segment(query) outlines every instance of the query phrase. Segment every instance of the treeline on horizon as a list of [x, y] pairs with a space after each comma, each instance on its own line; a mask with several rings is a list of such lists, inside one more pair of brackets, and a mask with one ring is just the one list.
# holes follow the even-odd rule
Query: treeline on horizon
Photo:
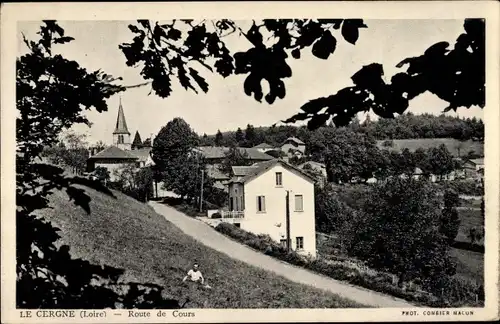
[[[462, 118], [443, 115], [437, 116], [430, 114], [415, 115], [409, 112], [392, 119], [381, 118], [376, 121], [365, 120], [362, 124], [356, 117], [347, 127], [355, 132], [364, 134], [377, 140], [415, 139], [434, 138], [452, 138], [461, 141], [484, 141], [484, 124], [482, 120], [475, 117], [471, 118]], [[303, 141], [307, 144], [312, 134], [316, 132], [308, 130], [306, 126], [300, 126], [286, 125], [266, 127], [258, 127], [248, 124], [244, 130], [239, 128], [235, 131], [223, 132], [218, 131], [215, 135], [204, 134], [200, 139], [200, 145], [217, 146], [229, 146], [252, 147], [261, 143], [265, 143], [275, 146], [279, 146], [289, 137], [296, 137]], [[322, 127], [335, 127], [330, 124]]]

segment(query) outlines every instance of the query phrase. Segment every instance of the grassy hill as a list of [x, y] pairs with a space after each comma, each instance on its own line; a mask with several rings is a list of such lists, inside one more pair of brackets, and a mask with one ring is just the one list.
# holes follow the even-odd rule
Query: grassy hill
[[399, 152], [403, 150], [404, 148], [408, 148], [410, 151], [414, 151], [419, 148], [422, 148], [426, 150], [433, 147], [437, 147], [444, 144], [453, 156], [458, 156], [458, 148], [460, 148], [460, 155], [465, 156], [469, 151], [473, 151], [480, 156], [484, 156], [484, 143], [470, 140], [462, 142], [455, 139], [449, 138], [432, 138], [428, 139], [424, 138], [422, 139], [398, 139], [392, 140], [394, 146], [390, 147], [384, 147], [383, 143], [387, 140], [377, 140], [377, 146], [381, 149], [387, 149], [394, 150]]
[[[189, 308], [331, 308], [362, 307], [355, 303], [325, 291], [294, 283], [276, 275], [234, 260], [225, 255], [205, 246], [183, 233], [176, 227], [154, 212], [150, 207], [120, 193], [114, 192], [116, 198], [104, 195], [88, 188], [84, 188], [91, 198], [91, 214], [87, 215], [83, 210], [73, 205], [64, 193], [58, 191], [51, 196], [51, 209], [42, 210], [42, 214], [61, 230], [62, 241], [71, 247], [71, 254], [75, 257], [81, 257], [95, 264], [104, 264], [119, 268], [126, 269], [123, 280], [157, 284], [166, 288], [167, 296], [181, 301], [190, 300], [185, 306]], [[201, 289], [182, 283], [182, 279], [193, 262], [197, 262], [213, 290]]]

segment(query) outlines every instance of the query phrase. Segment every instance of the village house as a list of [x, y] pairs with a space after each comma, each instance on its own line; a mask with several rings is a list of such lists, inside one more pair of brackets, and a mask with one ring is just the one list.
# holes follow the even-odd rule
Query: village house
[[281, 146], [281, 150], [290, 158], [294, 156], [301, 158], [305, 155], [306, 146], [304, 142], [297, 138], [293, 137], [288, 137]]
[[274, 240], [286, 246], [287, 233], [286, 200], [287, 192], [289, 196], [289, 230], [292, 250], [305, 255], [316, 256], [315, 216], [314, 195], [314, 178], [301, 170], [280, 159], [274, 159], [269, 161], [257, 163], [251, 166], [233, 166], [228, 188], [229, 204], [228, 211], [220, 211], [222, 221], [232, 223], [247, 231], [257, 234], [267, 234]]
[[117, 181], [119, 170], [129, 165], [132, 165], [138, 168], [147, 167], [154, 164], [150, 155], [151, 147], [146, 147], [142, 144], [138, 131], [136, 133], [133, 144], [130, 140], [130, 133], [126, 121], [122, 104], [120, 99], [120, 101], [115, 128], [113, 134], [113, 145], [108, 147], [101, 151], [89, 157], [87, 161], [87, 171], [92, 172], [99, 167], [103, 167], [109, 170], [110, 176], [110, 181]]
[[252, 148], [255, 149], [263, 153], [265, 153], [272, 150], [273, 150], [277, 149], [269, 144], [265, 143], [261, 143], [257, 145]]
[[[221, 167], [226, 155], [230, 149], [229, 147], [201, 146], [194, 149], [194, 151], [202, 156], [205, 160], [207, 164], [207, 170], [206, 168], [207, 175], [214, 179], [214, 187], [228, 191], [227, 190], [227, 183], [230, 178], [230, 176], [221, 171]], [[238, 147], [237, 149], [244, 155], [249, 164], [265, 161], [273, 160], [273, 157], [266, 154], [255, 148], [246, 148]]]
[[327, 181], [327, 174], [326, 165], [323, 163], [318, 162], [314, 161], [307, 161], [298, 166], [301, 170], [317, 175], [317, 182], [320, 186], [324, 186]]

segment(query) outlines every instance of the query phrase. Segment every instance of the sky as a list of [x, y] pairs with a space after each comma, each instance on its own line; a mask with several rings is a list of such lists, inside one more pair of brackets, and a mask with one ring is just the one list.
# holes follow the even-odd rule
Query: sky
[[[375, 62], [383, 64], [386, 80], [401, 70], [395, 67], [404, 58], [420, 55], [430, 46], [439, 41], [448, 41], [451, 45], [463, 31], [463, 20], [435, 20], [364, 20], [368, 27], [360, 30], [360, 35], [356, 45], [348, 44], [338, 33], [336, 52], [326, 60], [320, 60], [311, 55], [309, 50], [303, 50], [301, 60], [287, 60], [293, 71], [292, 77], [284, 80], [286, 87], [286, 97], [270, 105], [263, 100], [261, 104], [245, 94], [243, 90], [244, 76], [231, 76], [225, 79], [206, 70], [199, 70], [210, 86], [208, 93], [187, 91], [174, 80], [173, 92], [170, 97], [163, 99], [151, 93], [149, 86], [129, 89], [108, 99], [109, 111], [102, 113], [91, 111], [86, 114], [92, 125], [91, 129], [83, 125], [74, 126], [73, 131], [86, 134], [88, 143], [100, 141], [111, 145], [120, 97], [132, 139], [137, 129], [143, 139], [155, 134], [169, 121], [176, 117], [184, 118], [198, 134], [214, 134], [219, 130], [224, 131], [245, 128], [248, 123], [257, 126], [268, 126], [294, 115], [304, 103], [312, 99], [333, 94], [344, 87], [352, 85], [350, 77], [363, 66]], [[127, 27], [130, 21], [59, 21], [66, 35], [76, 38], [72, 43], [57, 46], [54, 50], [69, 59], [74, 60], [89, 70], [102, 69], [105, 73], [122, 77], [124, 86], [145, 82], [140, 75], [140, 68], [128, 67], [124, 56], [118, 45], [132, 40], [133, 35]], [[425, 93], [411, 101], [409, 111], [416, 114], [425, 113], [440, 114], [448, 104], [433, 95]], [[18, 27], [18, 52], [20, 56], [27, 50], [21, 38], [21, 32], [28, 38], [34, 38], [41, 22], [19, 22]], [[482, 118], [482, 108], [458, 108], [457, 113], [451, 112], [446, 114]], [[246, 39], [235, 36], [226, 41], [230, 49], [241, 50], [248, 47]], [[362, 113], [360, 120], [366, 118]], [[372, 120], [377, 118], [372, 114]]]

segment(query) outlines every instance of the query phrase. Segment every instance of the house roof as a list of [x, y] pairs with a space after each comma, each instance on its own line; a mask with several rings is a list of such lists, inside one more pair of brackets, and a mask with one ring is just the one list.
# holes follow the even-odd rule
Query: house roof
[[253, 165], [254, 166], [233, 166], [232, 169], [232, 174], [236, 177], [242, 177], [246, 176], [250, 174], [256, 170], [257, 166]]
[[90, 157], [89, 159], [120, 159], [135, 160], [138, 158], [137, 157], [129, 153], [133, 151], [125, 151], [115, 146], [111, 146], [107, 148]]
[[118, 113], [115, 130], [114, 130], [113, 134], [126, 134], [130, 135], [130, 133], [128, 130], [127, 124], [125, 118], [123, 108], [121, 102], [121, 97], [120, 100]]
[[326, 165], [322, 163], [314, 161], [308, 161], [304, 163], [300, 165], [298, 167], [302, 169], [305, 165], [310, 165], [311, 167], [322, 168], [326, 168]]
[[231, 180], [233, 182], [246, 183], [264, 173], [268, 170], [275, 166], [279, 164], [285, 168], [304, 177], [312, 182], [316, 181], [313, 177], [302, 170], [288, 163], [281, 159], [273, 159], [273, 160], [261, 162], [257, 163], [250, 167], [246, 170], [242, 169], [240, 170], [248, 171], [248, 174], [240, 177], [236, 177]]
[[[197, 151], [201, 153], [206, 159], [219, 159], [225, 157], [225, 153], [229, 151], [230, 148], [226, 147], [205, 146], [197, 147]], [[238, 147], [241, 153], [245, 152], [248, 156], [248, 159], [253, 160], [260, 160], [264, 161], [273, 159], [273, 157], [262, 152], [254, 148], [246, 148]]]
[[305, 143], [299, 139], [295, 137], [290, 137], [286, 139], [285, 142], [285, 143], [289, 141], [292, 141], [296, 143], [301, 145], [305, 145]]
[[269, 144], [265, 143], [261, 143], [253, 147], [254, 148], [258, 149], [259, 148], [272, 148], [274, 147]]
[[147, 161], [148, 157], [149, 158], [152, 148], [146, 147], [148, 148], [134, 149], [136, 150], [127, 151], [130, 155], [135, 156], [140, 161]]

